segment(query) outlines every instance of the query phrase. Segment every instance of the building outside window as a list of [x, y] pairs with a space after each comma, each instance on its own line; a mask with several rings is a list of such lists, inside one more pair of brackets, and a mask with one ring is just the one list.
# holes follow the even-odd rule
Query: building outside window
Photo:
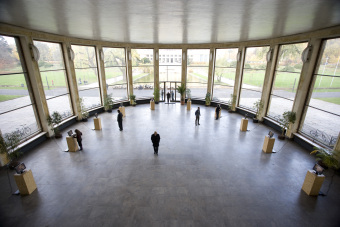
[[83, 101], [86, 110], [88, 110], [101, 106], [100, 90], [99, 86], [98, 77], [98, 72], [96, 56], [95, 48], [91, 46], [86, 46], [72, 45], [72, 48], [75, 54], [74, 65], [75, 65], [76, 77], [78, 88], [79, 96]]
[[255, 102], [261, 99], [262, 89], [264, 81], [266, 70], [267, 63], [266, 59], [266, 55], [269, 50], [269, 47], [250, 47], [246, 49], [246, 54], [245, 61], [243, 69], [243, 73], [240, 98], [239, 105], [240, 106], [247, 109], [254, 110], [253, 106]]
[[23, 58], [19, 41], [13, 37], [4, 36], [0, 35], [0, 128], [3, 135], [15, 131], [19, 132], [22, 140], [26, 139], [41, 131], [41, 129], [36, 111], [35, 103], [33, 97], [30, 93], [31, 90], [27, 73]]
[[209, 66], [209, 58], [210, 50], [208, 49], [188, 49], [187, 52], [187, 70], [186, 87], [190, 89], [192, 97], [201, 98], [205, 98], [207, 91], [208, 76]]
[[127, 84], [126, 69], [125, 52], [125, 48], [103, 48], [104, 56], [104, 63], [106, 80], [107, 94], [111, 94], [114, 100], [128, 100], [127, 93]]
[[221, 102], [228, 102], [233, 94], [235, 79], [237, 63], [237, 58], [238, 48], [233, 48], [231, 49], [217, 49], [216, 52], [215, 68], [214, 75], [213, 99]]
[[63, 119], [64, 119], [73, 115], [71, 103], [67, 77], [64, 62], [61, 46], [59, 43], [44, 42], [38, 41], [34, 41], [34, 45], [39, 49], [40, 57], [38, 63], [42, 82], [49, 111], [50, 115], [55, 111], [60, 113]]
[[131, 50], [132, 60], [132, 66], [133, 88], [133, 92], [137, 99], [138, 98], [145, 97], [143, 98], [153, 97], [154, 77], [154, 72], [153, 53], [153, 49], [133, 49]]
[[267, 115], [274, 120], [278, 121], [284, 112], [288, 111], [292, 111], [293, 104], [300, 79], [301, 72], [303, 63], [301, 59], [301, 55], [303, 51], [307, 46], [308, 43], [299, 43], [297, 44], [292, 44], [284, 45], [280, 46], [276, 68], [274, 77], [274, 81], [272, 89], [270, 98], [270, 102]]
[[330, 39], [324, 41], [319, 60], [316, 66], [314, 77], [314, 85], [311, 89], [311, 98], [309, 102], [305, 107], [305, 116], [300, 132], [315, 141], [332, 148], [334, 145], [339, 134], [340, 124], [340, 72], [339, 68], [340, 54], [340, 38], [335, 39]]

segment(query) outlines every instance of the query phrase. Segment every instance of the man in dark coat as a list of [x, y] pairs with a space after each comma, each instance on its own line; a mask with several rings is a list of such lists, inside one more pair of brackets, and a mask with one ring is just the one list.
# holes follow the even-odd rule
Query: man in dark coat
[[220, 119], [219, 118], [220, 113], [221, 109], [220, 105], [218, 104], [215, 111], [216, 113], [215, 112], [216, 116], [216, 120]]
[[201, 124], [199, 124], [200, 114], [200, 107], [198, 107], [198, 108], [195, 112], [196, 119], [195, 120], [195, 124], [196, 126]]
[[119, 111], [121, 110], [117, 110], [118, 113], [117, 118], [118, 123], [120, 131], [124, 130], [123, 129], [122, 120], [123, 122], [123, 114]]
[[154, 134], [151, 135], [151, 139], [153, 144], [154, 150], [154, 154], [157, 154], [158, 156], [158, 149], [160, 140], [160, 136], [155, 130]]
[[167, 100], [169, 104], [171, 94], [170, 93], [169, 91], [167, 94]]

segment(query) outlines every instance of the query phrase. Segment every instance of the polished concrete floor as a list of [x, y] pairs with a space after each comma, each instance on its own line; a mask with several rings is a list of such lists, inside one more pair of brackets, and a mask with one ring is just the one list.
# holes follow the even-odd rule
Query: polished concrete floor
[[[87, 122], [80, 122], [63, 131], [63, 138], [49, 140], [31, 151], [20, 159], [32, 170], [38, 189], [29, 196], [20, 196], [12, 195], [5, 169], [0, 170], [0, 226], [239, 226], [340, 226], [340, 177], [336, 174], [327, 196], [310, 197], [300, 190], [306, 173], [314, 164], [314, 157], [292, 141], [280, 141], [276, 139], [274, 149], [278, 153], [266, 154], [261, 151], [264, 137], [270, 129], [266, 125], [249, 123], [247, 132], [239, 132], [241, 115], [223, 110], [221, 119], [213, 120], [214, 108], [201, 106], [201, 126], [195, 126], [194, 112], [198, 105], [193, 105], [191, 111], [187, 111], [185, 105], [160, 103], [153, 112], [147, 104], [134, 107], [126, 107], [126, 116], [123, 121], [124, 131], [119, 131], [116, 119], [117, 112], [100, 114], [103, 130], [93, 131], [93, 117]], [[66, 148], [66, 131], [76, 128], [83, 132], [83, 142], [84, 150], [74, 153], [63, 152]], [[158, 157], [154, 155], [150, 137], [155, 130], [159, 132], [161, 138]], [[325, 171], [326, 179], [321, 190], [326, 194], [334, 171]], [[16, 188], [13, 176], [14, 172], [9, 172], [13, 192]]]

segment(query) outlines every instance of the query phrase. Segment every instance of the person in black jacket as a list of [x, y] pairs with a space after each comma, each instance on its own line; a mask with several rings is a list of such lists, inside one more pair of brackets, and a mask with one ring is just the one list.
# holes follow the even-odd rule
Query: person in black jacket
[[77, 139], [78, 144], [80, 148], [80, 150], [83, 150], [82, 143], [82, 133], [77, 129], [75, 129], [75, 133], [77, 133], [73, 136]]
[[154, 150], [154, 154], [157, 154], [158, 156], [158, 149], [160, 140], [160, 136], [155, 130], [154, 134], [151, 135], [151, 140], [153, 144]]
[[169, 104], [171, 94], [170, 93], [169, 91], [167, 94], [167, 101]]
[[118, 113], [117, 118], [118, 123], [120, 131], [124, 130], [123, 129], [122, 120], [123, 122], [123, 114], [119, 111], [121, 110], [117, 110]]
[[219, 118], [219, 116], [221, 109], [220, 105], [218, 104], [215, 111], [216, 113], [215, 112], [216, 116], [216, 120], [220, 119]]
[[200, 108], [199, 106], [195, 112], [196, 119], [195, 120], [195, 124], [196, 126], [201, 124], [199, 124], [200, 114]]

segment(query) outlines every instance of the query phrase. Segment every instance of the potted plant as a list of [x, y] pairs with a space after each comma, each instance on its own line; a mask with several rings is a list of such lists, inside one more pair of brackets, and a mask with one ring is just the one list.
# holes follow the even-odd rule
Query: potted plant
[[208, 106], [211, 104], [211, 96], [210, 92], [207, 92], [206, 94], [205, 101], [205, 105]]
[[238, 96], [231, 94], [230, 95], [230, 100], [228, 102], [228, 112], [233, 113], [231, 112], [235, 112], [236, 101], [236, 97]]
[[82, 98], [80, 98], [80, 103], [81, 117], [82, 121], [87, 121], [89, 116], [89, 113], [86, 108], [84, 103], [84, 99]]
[[254, 103], [253, 107], [255, 110], [255, 117], [253, 118], [253, 122], [256, 123], [258, 123], [260, 115], [262, 111], [263, 107], [264, 106], [262, 101], [260, 99]]
[[0, 130], [0, 146], [1, 162], [1, 166], [3, 166], [9, 163], [9, 166], [13, 167], [17, 166], [13, 162], [16, 158], [20, 156], [21, 153], [19, 152], [18, 145], [20, 144], [21, 136], [19, 131], [12, 131], [14, 132], [4, 134], [4, 137], [1, 132]]
[[154, 94], [153, 92], [154, 98], [154, 100], [157, 105], [159, 103], [160, 95], [160, 91], [159, 87], [155, 87], [154, 90]]
[[129, 96], [130, 100], [130, 104], [133, 106], [136, 106], [136, 96], [132, 94], [132, 95]]
[[282, 131], [281, 135], [278, 136], [279, 139], [285, 139], [285, 134], [288, 129], [289, 131], [290, 126], [295, 123], [296, 119], [296, 113], [291, 111], [287, 111], [283, 113], [282, 118], [279, 119], [279, 123], [281, 127], [281, 131]]
[[184, 105], [185, 103], [185, 96], [186, 88], [184, 84], [182, 84], [176, 88], [177, 92], [181, 95], [181, 104]]
[[316, 154], [316, 160], [319, 165], [326, 169], [330, 168], [339, 169], [340, 165], [338, 159], [339, 161], [340, 155], [340, 151], [333, 151], [327, 150], [323, 148], [319, 147], [314, 147], [314, 150], [309, 154]]
[[108, 94], [110, 95], [106, 95], [104, 98], [104, 107], [105, 111], [109, 112], [110, 113], [112, 112], [113, 104], [114, 104], [113, 101], [112, 94]]
[[47, 117], [47, 122], [49, 126], [50, 126], [54, 133], [56, 139], [57, 138], [61, 138], [62, 136], [61, 132], [60, 134], [59, 126], [58, 126], [61, 122], [62, 121], [62, 117], [59, 112], [55, 111], [52, 114]]

